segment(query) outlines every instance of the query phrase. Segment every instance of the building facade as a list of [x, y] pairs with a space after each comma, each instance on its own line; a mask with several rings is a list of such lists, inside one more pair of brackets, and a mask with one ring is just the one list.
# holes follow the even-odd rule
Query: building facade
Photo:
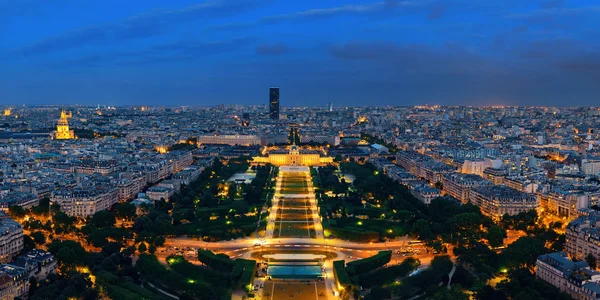
[[470, 200], [469, 196], [471, 189], [482, 186], [491, 186], [492, 182], [488, 181], [477, 175], [456, 173], [446, 174], [442, 182], [443, 184], [443, 191], [447, 194], [459, 200], [466, 205]]
[[565, 249], [569, 256], [576, 259], [583, 260], [589, 254], [591, 254], [597, 258], [600, 258], [600, 212], [589, 209], [582, 209], [582, 216], [581, 216], [570, 222], [567, 226], [565, 234]]
[[0, 213], [0, 262], [7, 262], [11, 260], [22, 250], [24, 245], [23, 238], [23, 229], [21, 225], [12, 219], [4, 213]]
[[71, 113], [68, 114], [63, 110], [57, 123], [55, 135], [55, 139], [60, 140], [74, 139], [75, 137], [74, 131], [69, 129], [68, 118], [69, 118], [73, 117]]
[[280, 99], [279, 88], [277, 87], [271, 87], [269, 90], [269, 118], [273, 120], [279, 120], [280, 110]]
[[574, 299], [581, 300], [593, 300], [600, 299], [600, 272], [590, 269], [588, 264], [584, 261], [572, 261], [567, 258], [567, 254], [563, 252], [554, 252], [556, 253], [545, 254], [538, 257], [536, 263], [536, 277], [558, 288], [559, 290], [568, 294]]
[[92, 215], [99, 211], [106, 210], [119, 201], [118, 187], [106, 187], [102, 189], [86, 188], [78, 188], [71, 190], [61, 190], [53, 193], [50, 199], [51, 203], [55, 203], [59, 205], [61, 210], [70, 216], [80, 217], [84, 218]]
[[504, 214], [515, 215], [521, 212], [526, 212], [533, 209], [538, 209], [539, 205], [539, 199], [532, 195], [525, 193], [503, 186], [486, 186], [472, 189], [470, 193], [470, 202], [480, 207], [482, 213], [490, 217], [495, 220], [500, 220]]
[[333, 157], [322, 156], [322, 152], [315, 150], [301, 150], [297, 145], [292, 145], [288, 151], [282, 150], [278, 150], [270, 151], [267, 156], [263, 156], [253, 157], [253, 162], [259, 164], [271, 164], [277, 166], [291, 165], [292, 166], [315, 166], [326, 165], [333, 162]]
[[261, 140], [258, 136], [254, 135], [235, 135], [208, 135], [198, 136], [197, 141], [198, 145], [207, 144], [222, 144], [229, 145], [233, 146], [238, 145], [244, 146], [259, 145], [261, 144]]

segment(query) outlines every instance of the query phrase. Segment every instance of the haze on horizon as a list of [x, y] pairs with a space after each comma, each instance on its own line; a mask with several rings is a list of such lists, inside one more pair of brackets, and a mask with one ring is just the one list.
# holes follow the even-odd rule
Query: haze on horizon
[[446, 105], [597, 105], [600, 90], [600, 4], [591, 0], [510, 0], [498, 1], [476, 0], [375, 0], [315, 1], [254, 0], [164, 1], [0, 0], [0, 104], [195, 105], [236, 104], [267, 104], [269, 86], [280, 86], [282, 106], [325, 105], [330, 101], [337, 105], [412, 105], [424, 103]]

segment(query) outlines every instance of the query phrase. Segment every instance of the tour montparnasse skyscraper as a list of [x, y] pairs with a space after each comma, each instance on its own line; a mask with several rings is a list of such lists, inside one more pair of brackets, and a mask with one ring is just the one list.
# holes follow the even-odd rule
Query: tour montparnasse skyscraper
[[278, 120], [279, 119], [280, 109], [279, 88], [277, 87], [271, 87], [269, 90], [269, 118], [274, 120]]

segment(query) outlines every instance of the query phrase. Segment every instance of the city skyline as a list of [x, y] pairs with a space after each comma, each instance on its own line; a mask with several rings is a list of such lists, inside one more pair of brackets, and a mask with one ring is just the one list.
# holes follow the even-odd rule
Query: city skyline
[[2, 300], [27, 297], [32, 300], [63, 299], [159, 299], [176, 297], [203, 300], [283, 299], [318, 300], [455, 299], [509, 299], [600, 300], [600, 245], [600, 109], [596, 107], [485, 107], [443, 106], [316, 108], [279, 108], [278, 88], [263, 89], [263, 106], [174, 107], [126, 106], [117, 107], [0, 105], [0, 235], [0, 272]]
[[285, 91], [281, 106], [326, 106], [330, 100], [339, 106], [369, 105], [509, 105], [532, 106], [594, 105], [600, 88], [595, 83], [600, 75], [597, 47], [600, 8], [592, 1], [507, 1], [492, 3], [457, 0], [439, 1], [345, 1], [341, 3], [265, 1], [190, 1], [127, 3], [112, 1], [95, 3], [61, 0], [49, 5], [40, 0], [0, 2], [1, 34], [0, 104], [27, 104], [186, 105], [210, 106], [220, 104], [262, 105], [265, 101], [265, 88], [276, 85]]

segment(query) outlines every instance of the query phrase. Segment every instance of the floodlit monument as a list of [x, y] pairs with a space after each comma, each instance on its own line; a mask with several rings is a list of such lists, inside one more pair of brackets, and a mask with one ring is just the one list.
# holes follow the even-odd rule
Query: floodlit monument
[[55, 135], [55, 139], [59, 140], [74, 139], [75, 139], [75, 137], [74, 130], [70, 130], [69, 127], [68, 121], [67, 119], [72, 117], [71, 113], [67, 114], [63, 109], [61, 113], [59, 120], [58, 119]]
[[283, 166], [287, 165], [292, 166], [319, 166], [326, 165], [333, 162], [333, 157], [326, 156], [326, 152], [322, 148], [317, 150], [309, 149], [305, 149], [297, 145], [289, 145], [284, 150], [276, 147], [266, 148], [262, 151], [264, 156], [253, 157], [253, 162], [257, 164], [271, 164], [277, 166]]

